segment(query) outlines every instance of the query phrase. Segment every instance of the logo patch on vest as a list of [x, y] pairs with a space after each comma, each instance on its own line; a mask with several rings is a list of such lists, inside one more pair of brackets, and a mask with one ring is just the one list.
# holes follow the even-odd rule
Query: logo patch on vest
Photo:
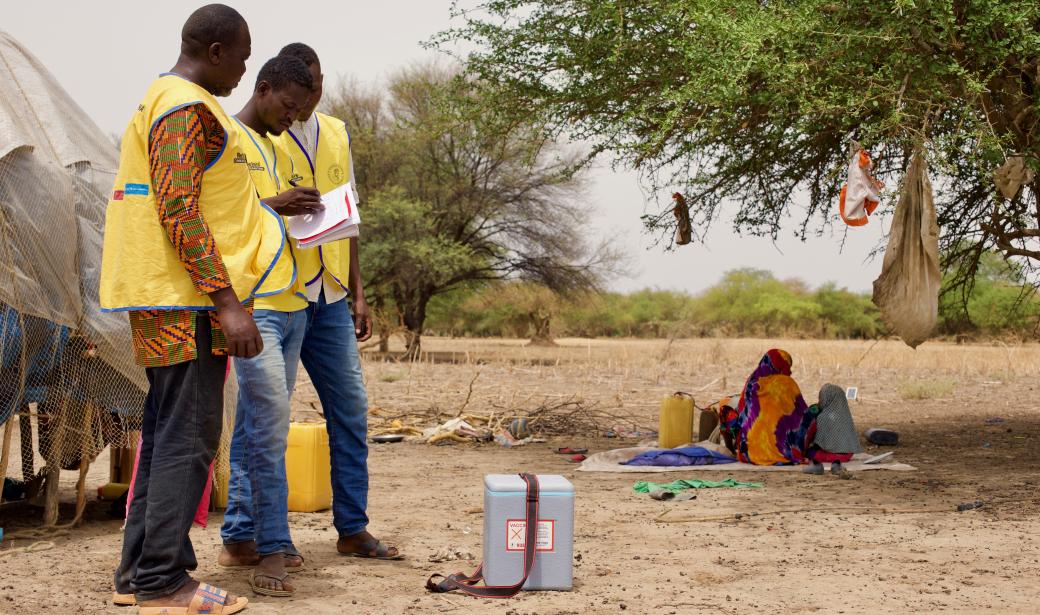
[[329, 168], [328, 172], [328, 176], [331, 181], [336, 184], [340, 184], [344, 182], [344, 173], [343, 168], [337, 165], [334, 165]]
[[289, 177], [289, 182], [294, 184], [303, 181], [303, 176], [298, 174], [294, 172], [290, 178]]
[[265, 170], [262, 164], [257, 162], [248, 162], [248, 167], [250, 171], [263, 171]]
[[236, 154], [234, 159], [234, 163], [241, 164], [247, 164], [247, 159], [244, 153], [240, 152]]
[[144, 196], [148, 196], [151, 187], [147, 184], [137, 183], [127, 183], [124, 187], [124, 195]]
[[124, 191], [122, 190], [114, 190], [112, 198], [113, 201], [122, 201], [124, 198]]

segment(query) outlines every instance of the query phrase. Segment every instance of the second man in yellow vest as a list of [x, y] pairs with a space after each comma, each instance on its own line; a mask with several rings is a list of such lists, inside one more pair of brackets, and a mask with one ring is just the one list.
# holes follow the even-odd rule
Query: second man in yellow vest
[[[292, 284], [273, 293], [259, 293], [255, 303], [254, 319], [263, 339], [263, 351], [254, 358], [235, 360], [239, 393], [231, 447], [228, 503], [221, 532], [225, 547], [220, 558], [220, 564], [255, 566], [249, 580], [254, 593], [284, 597], [295, 592], [286, 570], [302, 567], [302, 559], [293, 546], [288, 523], [285, 458], [290, 416], [290, 395], [294, 385], [307, 323], [307, 304], [297, 266]], [[289, 186], [288, 179], [291, 162], [272, 140], [288, 128], [306, 105], [313, 89], [313, 79], [306, 65], [296, 58], [280, 57], [269, 60], [261, 69], [251, 98], [232, 121], [241, 148], [234, 162], [247, 168], [261, 202], [285, 216], [307, 214], [321, 209], [320, 195], [315, 188]], [[281, 258], [296, 265], [296, 251], [287, 237], [283, 237]]]

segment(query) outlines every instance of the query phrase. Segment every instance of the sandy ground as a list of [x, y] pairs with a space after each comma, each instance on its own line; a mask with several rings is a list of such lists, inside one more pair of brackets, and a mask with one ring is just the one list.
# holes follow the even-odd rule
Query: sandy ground
[[[795, 372], [808, 396], [825, 380], [860, 386], [862, 400], [852, 407], [860, 428], [883, 424], [901, 431], [897, 457], [920, 468], [914, 473], [868, 472], [849, 480], [784, 473], [712, 473], [701, 478], [762, 481], [762, 490], [705, 490], [694, 501], [666, 504], [632, 492], [633, 482], [650, 476], [582, 473], [548, 449], [560, 445], [586, 446], [594, 452], [631, 444], [596, 432], [553, 438], [547, 443], [506, 450], [493, 444], [436, 446], [409, 443], [371, 446], [370, 530], [408, 553], [405, 562], [369, 562], [337, 556], [330, 512], [290, 515], [295, 541], [307, 557], [307, 570], [294, 575], [299, 591], [294, 600], [252, 597], [248, 613], [654, 613], [973, 613], [991, 611], [1032, 613], [1040, 611], [1040, 497], [1036, 494], [1040, 428], [1036, 379], [1040, 348], [928, 344], [914, 354], [895, 343], [784, 342], [795, 357]], [[704, 401], [738, 385], [770, 341], [589, 342], [563, 339], [564, 348], [533, 351], [513, 342], [432, 340], [427, 347], [461, 354], [462, 362], [405, 365], [369, 359], [366, 366], [375, 429], [381, 412], [429, 423], [429, 409], [518, 412], [567, 394], [652, 426], [656, 405], [663, 391], [691, 389]], [[429, 555], [449, 545], [481, 555], [482, 515], [466, 511], [481, 506], [483, 474], [522, 471], [565, 475], [576, 485], [575, 588], [567, 593], [527, 593], [512, 601], [478, 600], [458, 595], [430, 595], [422, 587], [430, 572], [470, 571], [477, 562], [430, 563]], [[3, 554], [32, 541], [6, 540], [0, 553], [0, 613], [128, 613], [107, 603], [120, 546], [120, 522], [106, 515], [107, 503], [90, 502], [83, 526], [55, 537], [49, 550]], [[216, 566], [221, 515], [214, 513], [207, 528], [191, 532], [201, 562], [196, 576], [249, 596], [246, 571], [227, 571]], [[20, 502], [0, 506], [0, 524], [7, 534], [39, 525], [40, 511]], [[797, 511], [736, 521], [661, 523], [654, 518], [667, 509], [670, 516], [718, 515], [779, 510]], [[851, 506], [933, 509], [938, 512], [860, 514], [832, 509]], [[72, 517], [75, 472], [63, 473], [63, 518]], [[106, 452], [91, 469], [91, 489], [107, 481]], [[296, 400], [305, 408], [314, 397], [304, 378]], [[981, 510], [954, 513], [957, 503], [986, 500]], [[666, 475], [668, 479], [698, 477], [694, 470]]]

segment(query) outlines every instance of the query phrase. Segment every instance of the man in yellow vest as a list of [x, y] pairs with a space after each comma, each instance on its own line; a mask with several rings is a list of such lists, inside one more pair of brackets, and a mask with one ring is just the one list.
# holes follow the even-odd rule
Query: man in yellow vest
[[[301, 359], [320, 399], [329, 436], [333, 495], [333, 522], [338, 534], [337, 551], [346, 556], [380, 559], [402, 559], [399, 550], [380, 541], [368, 532], [367, 501], [369, 477], [367, 463], [367, 398], [363, 381], [358, 343], [366, 340], [372, 335], [372, 325], [363, 290], [358, 259], [358, 239], [340, 240], [312, 249], [299, 251], [298, 266], [308, 303], [308, 327], [301, 351]], [[314, 111], [321, 99], [323, 79], [318, 55], [306, 44], [294, 43], [283, 48], [279, 54], [299, 58], [310, 67], [315, 86], [310, 103], [300, 115], [298, 121], [279, 138], [292, 157], [296, 183], [317, 188], [323, 194], [350, 182], [357, 203], [348, 132], [342, 121]]]
[[240, 146], [227, 116], [214, 96], [228, 96], [242, 77], [251, 46], [248, 27], [241, 15], [229, 7], [213, 3], [194, 11], [183, 25], [180, 55], [173, 69], [153, 81], [124, 133], [115, 185], [106, 212], [100, 295], [103, 310], [128, 312], [137, 362], [145, 367], [150, 386], [143, 415], [142, 442], [132, 504], [127, 515], [121, 561], [115, 575], [116, 599], [158, 612], [165, 609], [228, 614], [244, 609], [248, 600], [191, 579], [188, 573], [198, 566], [188, 533], [221, 436], [223, 388], [228, 356], [251, 357], [262, 351], [263, 341], [249, 311], [248, 301], [258, 293], [273, 292], [292, 284], [293, 263], [283, 258], [284, 226], [279, 216], [260, 204], [246, 168], [233, 162]]
[[[235, 358], [239, 390], [235, 426], [231, 444], [228, 501], [221, 533], [225, 547], [218, 562], [226, 566], [256, 565], [249, 582], [254, 592], [262, 595], [288, 597], [295, 591], [285, 568], [297, 569], [304, 563], [292, 544], [288, 521], [285, 457], [290, 417], [290, 394], [294, 385], [306, 328], [308, 303], [302, 292], [303, 285], [298, 276], [295, 284], [282, 292], [256, 298], [254, 316], [263, 340], [264, 350], [255, 358]], [[313, 86], [312, 74], [301, 60], [291, 57], [275, 57], [264, 64], [259, 73], [252, 97], [233, 119], [241, 144], [240, 164], [248, 168], [258, 195], [265, 204], [276, 207], [285, 215], [307, 214], [321, 209], [320, 192], [310, 187], [290, 188], [291, 160], [271, 140], [289, 127], [308, 102]], [[286, 239], [283, 258], [295, 261], [294, 246]]]

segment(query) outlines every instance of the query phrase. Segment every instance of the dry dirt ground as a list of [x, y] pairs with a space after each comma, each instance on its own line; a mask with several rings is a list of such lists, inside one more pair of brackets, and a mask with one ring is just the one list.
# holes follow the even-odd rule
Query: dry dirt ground
[[[609, 341], [561, 340], [558, 348], [526, 348], [521, 340], [427, 340], [424, 345], [440, 360], [407, 364], [371, 357], [365, 361], [374, 430], [395, 417], [423, 427], [434, 423], [436, 412], [522, 415], [558, 405], [570, 418], [547, 417], [539, 423], [549, 432], [588, 420], [653, 428], [660, 396], [676, 390], [693, 391], [700, 405], [738, 388], [765, 349], [778, 344], [795, 356], [795, 374], [810, 402], [824, 381], [859, 387], [861, 399], [852, 406], [859, 429], [883, 425], [901, 432], [896, 458], [919, 467], [914, 473], [868, 472], [849, 480], [789, 473], [675, 473], [667, 477], [762, 480], [762, 490], [705, 490], [690, 502], [660, 503], [632, 491], [633, 482], [651, 476], [583, 473], [548, 449], [560, 445], [586, 446], [595, 452], [635, 442], [602, 436], [610, 424], [510, 450], [491, 444], [428, 445], [411, 443], [371, 446], [370, 529], [408, 553], [405, 562], [369, 562], [336, 556], [330, 513], [290, 514], [295, 541], [307, 557], [307, 569], [294, 576], [299, 589], [294, 600], [253, 597], [247, 613], [744, 613], [1040, 613], [1040, 497], [1038, 493], [1040, 346], [926, 344], [914, 352], [897, 343], [740, 340]], [[483, 474], [521, 471], [564, 474], [576, 485], [575, 588], [569, 593], [528, 593], [507, 602], [425, 593], [423, 583], [430, 573], [472, 569], [476, 562], [428, 562], [438, 549], [451, 545], [481, 555], [482, 516], [467, 510], [481, 507]], [[0, 552], [0, 613], [128, 613], [107, 603], [120, 545], [119, 521], [106, 516], [107, 503], [91, 502], [83, 526], [53, 538], [53, 549], [3, 554], [31, 542], [6, 540]], [[201, 564], [196, 576], [248, 595], [246, 573], [216, 566], [221, 515], [213, 513], [208, 528], [191, 532]], [[793, 510], [739, 521], [668, 524], [654, 520], [666, 508], [681, 516]], [[41, 511], [15, 502], [0, 507], [0, 524], [8, 534], [38, 525]], [[827, 509], [865, 505], [935, 510], [927, 513], [854, 513]], [[74, 471], [63, 478], [63, 518], [72, 515]], [[91, 470], [91, 490], [107, 480], [107, 452]], [[304, 376], [296, 397], [300, 410], [317, 404]], [[957, 503], [985, 500], [983, 509], [957, 513]]]

